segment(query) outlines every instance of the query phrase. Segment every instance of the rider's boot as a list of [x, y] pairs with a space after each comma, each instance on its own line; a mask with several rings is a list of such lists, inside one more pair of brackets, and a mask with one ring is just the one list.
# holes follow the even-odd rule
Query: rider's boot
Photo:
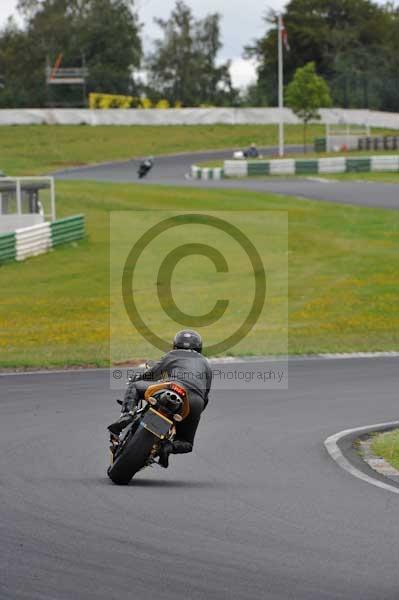
[[122, 413], [118, 420], [108, 426], [108, 429], [111, 434], [115, 436], [119, 436], [123, 429], [125, 429], [132, 421], [134, 417], [130, 412], [122, 412]]
[[135, 408], [137, 404], [137, 397], [133, 394], [122, 402], [119, 400], [116, 401], [120, 404], [122, 404], [122, 411], [120, 417], [114, 422], [109, 425], [108, 429], [111, 435], [119, 436], [123, 429], [127, 427], [132, 421], [134, 417], [133, 413]]
[[159, 465], [167, 469], [169, 465], [169, 454], [179, 454], [188, 453], [192, 451], [193, 446], [190, 442], [183, 440], [175, 440], [171, 443], [168, 439], [160, 445], [159, 452]]

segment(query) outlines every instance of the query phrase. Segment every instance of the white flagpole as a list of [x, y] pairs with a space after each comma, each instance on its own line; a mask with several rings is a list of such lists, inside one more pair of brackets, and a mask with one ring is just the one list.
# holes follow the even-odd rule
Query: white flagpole
[[279, 118], [279, 155], [280, 157], [284, 156], [284, 123], [283, 110], [284, 106], [283, 89], [283, 42], [282, 38], [283, 28], [283, 23], [282, 16], [283, 15], [279, 14], [278, 19], [278, 96]]

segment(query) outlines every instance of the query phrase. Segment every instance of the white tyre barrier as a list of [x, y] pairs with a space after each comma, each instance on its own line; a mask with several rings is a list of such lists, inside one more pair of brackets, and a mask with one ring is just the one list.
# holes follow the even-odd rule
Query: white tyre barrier
[[396, 157], [392, 156], [376, 156], [371, 158], [371, 170], [376, 172], [391, 171], [396, 172], [394, 171], [399, 171], [399, 156]]
[[191, 177], [194, 179], [207, 179], [218, 180], [224, 178], [224, 169], [219, 167], [220, 168], [201, 168], [195, 165], [191, 165]]
[[16, 230], [16, 260], [20, 261], [23, 260], [29, 256], [35, 256], [47, 252], [52, 245], [51, 234], [51, 227], [49, 222], [40, 224], [30, 227]]
[[291, 175], [295, 174], [295, 159], [278, 159], [270, 161], [270, 174], [272, 175], [276, 174], [281, 175]]
[[344, 173], [346, 170], [346, 161], [345, 157], [329, 158], [324, 158], [318, 159], [318, 173], [331, 173], [329, 174], [338, 173]]

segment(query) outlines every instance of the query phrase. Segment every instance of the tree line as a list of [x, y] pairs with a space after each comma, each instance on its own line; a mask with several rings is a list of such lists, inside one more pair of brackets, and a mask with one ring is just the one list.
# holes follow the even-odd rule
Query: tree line
[[[19, 0], [18, 10], [24, 21], [20, 27], [11, 18], [0, 32], [0, 107], [39, 107], [51, 104], [79, 104], [81, 98], [73, 87], [46, 85], [45, 63], [53, 64], [61, 53], [63, 67], [88, 67], [87, 92], [101, 92], [134, 96], [146, 96], [156, 103], [165, 98], [170, 105], [197, 106], [275, 106], [277, 102], [277, 41], [276, 14], [271, 10], [264, 19], [265, 33], [261, 38], [250, 41], [243, 51], [245, 57], [257, 59], [257, 82], [244, 91], [233, 88], [229, 70], [230, 62], [219, 63], [218, 57], [221, 47], [221, 16], [215, 12], [198, 20], [184, 0], [178, 0], [168, 19], [156, 19], [160, 34], [149, 53], [144, 53], [142, 40], [143, 26], [140, 22], [135, 0]], [[285, 80], [287, 84], [293, 80], [296, 69], [313, 62], [318, 73], [328, 84], [334, 105], [399, 111], [399, 10], [392, 2], [382, 6], [370, 0], [290, 0], [283, 15], [291, 49], [285, 53]]]
[[[369, 0], [291, 0], [285, 8], [284, 22], [289, 38], [290, 51], [285, 54], [285, 77], [288, 82], [292, 79], [296, 70], [310, 62], [314, 62], [318, 72], [329, 84], [334, 105], [346, 108], [357, 108], [361, 107], [379, 110], [399, 111], [399, 10], [392, 1], [381, 6]], [[277, 30], [273, 28], [267, 31], [264, 36], [246, 47], [244, 55], [259, 60], [258, 81], [251, 91], [252, 101], [258, 104], [275, 105], [277, 100]], [[270, 25], [275, 24], [276, 14], [271, 10], [265, 20]]]

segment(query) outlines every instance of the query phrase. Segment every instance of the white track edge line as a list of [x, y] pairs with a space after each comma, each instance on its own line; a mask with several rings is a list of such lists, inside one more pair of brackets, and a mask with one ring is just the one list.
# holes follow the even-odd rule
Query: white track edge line
[[353, 466], [346, 458], [338, 446], [338, 442], [349, 435], [356, 434], [360, 434], [364, 432], [372, 431], [387, 428], [399, 426], [399, 421], [391, 421], [393, 422], [382, 423], [356, 428], [344, 430], [328, 437], [324, 442], [324, 445], [331, 458], [343, 469], [355, 477], [375, 486], [399, 495], [399, 488], [379, 480], [370, 476]]

